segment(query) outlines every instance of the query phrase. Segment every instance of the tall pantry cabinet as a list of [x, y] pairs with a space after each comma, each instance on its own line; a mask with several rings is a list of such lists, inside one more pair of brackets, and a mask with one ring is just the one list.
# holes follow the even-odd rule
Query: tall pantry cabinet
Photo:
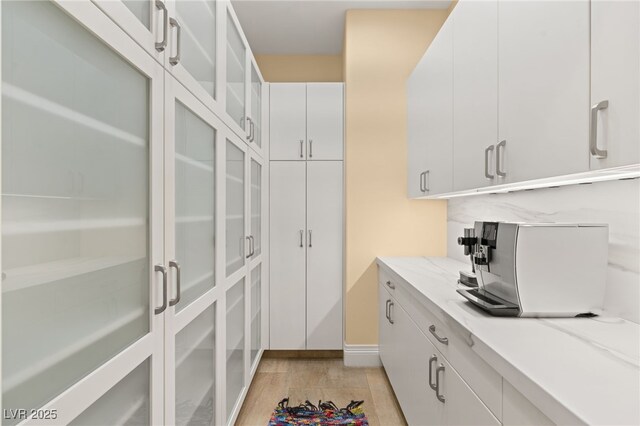
[[343, 280], [343, 83], [286, 83], [270, 85], [270, 331], [270, 349], [343, 349], [343, 308], [342, 304]]
[[[260, 123], [268, 108], [262, 96], [263, 82], [229, 1], [102, 1], [87, 2], [1, 2], [2, 10], [2, 177], [0, 266], [2, 270], [2, 423], [111, 424], [233, 424], [264, 347], [266, 326], [265, 243], [266, 228], [263, 148], [267, 138]], [[226, 79], [227, 27], [232, 24], [244, 48], [244, 98], [241, 127], [233, 128], [237, 106], [228, 112], [225, 86], [237, 84]]]

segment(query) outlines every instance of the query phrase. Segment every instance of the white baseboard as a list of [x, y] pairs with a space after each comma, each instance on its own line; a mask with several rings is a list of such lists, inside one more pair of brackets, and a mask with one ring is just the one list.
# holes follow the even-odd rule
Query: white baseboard
[[378, 345], [350, 345], [345, 343], [343, 348], [344, 352], [344, 362], [345, 366], [354, 367], [378, 367], [382, 365], [379, 355], [379, 350]]

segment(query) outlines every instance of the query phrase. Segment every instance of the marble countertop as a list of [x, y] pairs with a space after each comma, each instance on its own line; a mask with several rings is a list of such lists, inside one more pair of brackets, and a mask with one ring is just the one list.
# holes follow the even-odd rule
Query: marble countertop
[[493, 317], [472, 305], [456, 292], [458, 271], [469, 269], [469, 265], [450, 258], [440, 257], [381, 257], [376, 262], [409, 283], [417, 299], [438, 318], [450, 326], [460, 327], [470, 335], [473, 350], [525, 396], [556, 424], [574, 424], [578, 423], [607, 425], [640, 424], [640, 325], [604, 314], [593, 318], [546, 319]]

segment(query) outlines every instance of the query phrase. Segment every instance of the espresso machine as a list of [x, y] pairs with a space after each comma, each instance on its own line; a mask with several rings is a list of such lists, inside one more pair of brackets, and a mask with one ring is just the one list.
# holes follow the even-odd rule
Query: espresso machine
[[476, 251], [477, 243], [477, 239], [474, 228], [464, 228], [464, 236], [457, 238], [458, 245], [464, 246], [464, 254], [470, 258], [471, 266], [471, 272], [463, 270], [459, 271], [459, 275], [458, 284], [472, 288], [477, 288], [478, 286], [477, 278], [475, 272], [474, 256]]

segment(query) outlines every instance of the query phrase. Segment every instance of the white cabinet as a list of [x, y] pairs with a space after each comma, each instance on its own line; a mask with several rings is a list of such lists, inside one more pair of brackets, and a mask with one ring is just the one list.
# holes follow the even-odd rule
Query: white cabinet
[[466, 1], [462, 0], [455, 6], [450, 19], [453, 19], [453, 112], [454, 133], [453, 142], [453, 190], [458, 191], [499, 183], [504, 179], [495, 174], [495, 145], [498, 140], [498, 1]]
[[343, 91], [344, 85], [340, 83], [279, 83], [270, 85], [270, 160], [343, 160], [343, 128], [344, 112]]
[[585, 0], [552, 2], [514, 1], [500, 3], [498, 9], [498, 30], [499, 140], [507, 142], [495, 150], [500, 164], [496, 164], [496, 174], [505, 173], [507, 182], [516, 182], [586, 171], [589, 165], [587, 145], [589, 125], [589, 2]]
[[342, 161], [307, 162], [301, 161], [271, 161], [270, 166], [270, 230], [272, 251], [270, 259], [270, 349], [342, 349], [342, 275], [343, 213], [342, 209], [343, 185]]
[[[591, 170], [640, 163], [640, 3], [636, 1], [618, 1], [592, 0], [591, 5], [591, 91], [592, 127], [595, 121], [595, 133], [589, 135], [593, 139], [590, 159]], [[598, 106], [604, 107], [603, 101], [609, 102], [606, 108], [598, 110]]]
[[338, 349], [342, 347], [343, 309], [342, 303], [343, 251], [343, 163], [339, 161], [307, 162], [307, 278], [306, 305], [307, 349]]
[[469, 387], [447, 360], [422, 332], [411, 317], [395, 297], [391, 296], [380, 281], [379, 288], [379, 317], [381, 358], [385, 369], [407, 421], [411, 425], [501, 425], [480, 399]]
[[[410, 194], [418, 194], [422, 196], [452, 191], [453, 119], [453, 24], [447, 20], [430, 46], [429, 54], [424, 57], [416, 71], [421, 74], [411, 78], [408, 90], [418, 90], [409, 95], [410, 107], [417, 106], [416, 110], [409, 113], [408, 121], [409, 149], [408, 153], [409, 169], [408, 183]], [[419, 188], [416, 192], [416, 181]]]
[[[190, 424], [197, 420], [209, 424], [233, 423], [262, 352], [266, 293], [263, 260], [269, 245], [265, 238], [265, 164], [253, 142], [232, 132], [229, 118], [215, 106], [220, 80], [221, 33], [219, 8], [225, 12], [230, 5], [217, 2], [167, 2], [166, 14], [159, 1], [96, 2], [2, 2], [2, 11], [2, 259], [2, 366], [3, 408], [56, 409], [60, 424]], [[257, 67], [253, 70], [254, 116], [262, 145], [262, 78]], [[167, 45], [162, 54], [144, 44], [163, 35], [149, 28], [166, 18]], [[180, 55], [176, 64], [167, 60]], [[143, 38], [140, 28], [148, 28]]]

